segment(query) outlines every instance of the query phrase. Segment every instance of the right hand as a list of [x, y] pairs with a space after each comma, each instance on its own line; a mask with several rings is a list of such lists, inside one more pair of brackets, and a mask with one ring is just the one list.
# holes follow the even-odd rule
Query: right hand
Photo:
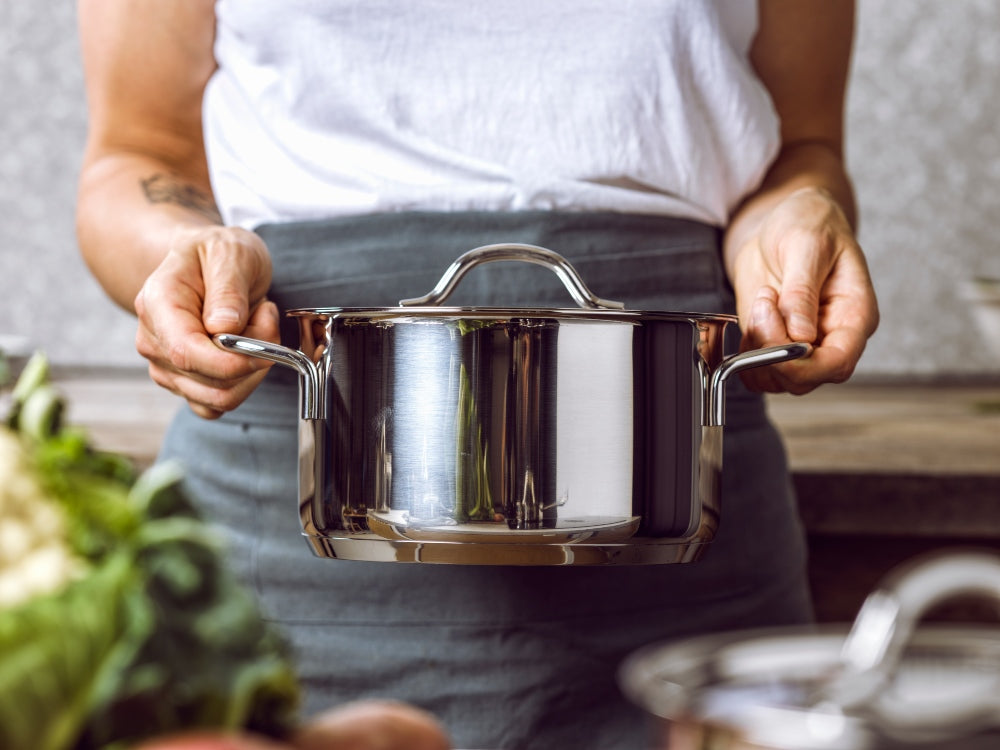
[[214, 419], [241, 404], [260, 383], [272, 363], [222, 350], [210, 338], [217, 333], [241, 334], [275, 343], [280, 342], [278, 309], [265, 296], [271, 281], [272, 264], [265, 244], [255, 233], [235, 227], [208, 226], [178, 230], [167, 255], [146, 281], [134, 301], [138, 324], [136, 350], [149, 361], [149, 375], [155, 383], [186, 399], [193, 412], [206, 419]]

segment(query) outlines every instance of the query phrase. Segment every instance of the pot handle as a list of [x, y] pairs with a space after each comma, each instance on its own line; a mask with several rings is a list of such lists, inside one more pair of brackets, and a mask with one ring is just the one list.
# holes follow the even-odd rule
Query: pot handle
[[460, 280], [475, 266], [498, 261], [521, 261], [547, 267], [558, 276], [576, 303], [582, 308], [624, 310], [624, 303], [600, 298], [592, 293], [566, 258], [551, 250], [534, 245], [515, 243], [504, 243], [482, 246], [465, 252], [451, 264], [432, 291], [422, 297], [400, 300], [399, 305], [404, 307], [417, 306], [432, 306], [442, 304], [454, 290]]
[[932, 711], [923, 701], [916, 709], [897, 699], [893, 701], [885, 688], [898, 669], [904, 649], [909, 643], [920, 619], [935, 606], [951, 598], [969, 595], [985, 596], [1000, 604], [1000, 556], [991, 550], [965, 549], [930, 553], [892, 570], [865, 600], [842, 646], [837, 670], [823, 686], [817, 702], [827, 702], [839, 707], [875, 713], [882, 727], [901, 739], [912, 732], [925, 739], [929, 731], [957, 728], [968, 730], [979, 722], [995, 723], [1000, 717], [1000, 690], [983, 690], [979, 701], [940, 699]]
[[326, 417], [318, 367], [303, 353], [278, 344], [233, 334], [215, 334], [213, 340], [217, 346], [228, 351], [272, 361], [295, 370], [300, 374], [300, 406], [302, 419], [322, 419]]
[[787, 344], [747, 351], [726, 357], [711, 375], [708, 384], [707, 414], [705, 420], [707, 426], [723, 426], [725, 421], [725, 382], [733, 375], [742, 371], [762, 366], [784, 362], [809, 356], [813, 348], [810, 343], [795, 342]]

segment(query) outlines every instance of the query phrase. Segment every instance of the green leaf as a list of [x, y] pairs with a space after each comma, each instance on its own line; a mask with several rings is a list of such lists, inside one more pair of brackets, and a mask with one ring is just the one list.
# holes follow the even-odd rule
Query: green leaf
[[12, 392], [12, 399], [16, 402], [23, 402], [31, 392], [40, 386], [49, 382], [50, 376], [50, 370], [47, 357], [42, 352], [35, 352], [29, 359], [22, 370]]
[[95, 705], [116, 692], [123, 667], [130, 661], [152, 623], [137, 594], [137, 580], [127, 555], [118, 555], [84, 579], [71, 584], [58, 594], [35, 598], [21, 607], [0, 613], [0, 746], [6, 750], [64, 750], [73, 746]]
[[43, 492], [62, 509], [68, 546], [92, 564], [89, 574], [55, 594], [40, 596], [0, 613], [0, 750], [123, 750], [135, 742], [166, 733], [200, 728], [245, 729], [278, 737], [291, 729], [297, 718], [299, 687], [286, 642], [262, 617], [255, 601], [228, 571], [219, 541], [182, 491], [180, 466], [161, 463], [139, 476], [124, 457], [94, 450], [83, 432], [60, 425], [62, 401], [48, 383], [48, 363], [42, 355], [34, 357], [20, 379], [8, 424], [18, 429]]
[[28, 394], [21, 404], [19, 419], [19, 427], [21, 432], [33, 439], [41, 442], [54, 435], [58, 432], [64, 410], [64, 402], [61, 396], [52, 385], [40, 384]]

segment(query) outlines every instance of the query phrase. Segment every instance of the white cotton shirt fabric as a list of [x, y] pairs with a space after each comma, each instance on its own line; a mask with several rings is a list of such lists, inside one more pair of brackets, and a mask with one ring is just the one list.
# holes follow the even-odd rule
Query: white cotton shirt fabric
[[248, 226], [384, 212], [419, 211], [607, 211], [667, 215], [722, 225], [744, 195], [758, 185], [780, 146], [779, 123], [771, 101], [747, 60], [757, 24], [756, 3], [749, 0], [400, 0], [218, 0], [215, 52], [219, 66], [204, 95], [204, 129], [213, 189], [226, 223]]

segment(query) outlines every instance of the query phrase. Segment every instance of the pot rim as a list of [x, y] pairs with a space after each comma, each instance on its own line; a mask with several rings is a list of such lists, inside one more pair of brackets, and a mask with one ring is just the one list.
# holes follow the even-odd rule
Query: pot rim
[[520, 308], [465, 306], [403, 306], [374, 308], [354, 307], [332, 307], [296, 308], [286, 310], [286, 317], [368, 318], [373, 319], [426, 317], [431, 318], [470, 318], [495, 320], [517, 318], [594, 319], [627, 322], [638, 320], [652, 320], [668, 322], [709, 323], [735, 323], [739, 320], [735, 314], [674, 311], [647, 311], [624, 309], [564, 308]]
[[[709, 634], [674, 642], [650, 644], [633, 653], [619, 666], [618, 683], [630, 701], [653, 717], [673, 722], [690, 722], [734, 732], [757, 746], [803, 750], [841, 750], [871, 747], [878, 737], [891, 737], [907, 746], [914, 737], [959, 739], [984, 729], [970, 724], [966, 733], [961, 726], [941, 726], [936, 733], [928, 726], [919, 726], [917, 731], [888, 723], [871, 705], [850, 711], [829, 701], [813, 703], [807, 699], [835, 673], [850, 626], [841, 622], [807, 626], [782, 626]], [[974, 670], [989, 670], [1000, 655], [1000, 630], [988, 625], [964, 623], [934, 623], [915, 630], [900, 666], [905, 671], [926, 661], [944, 686]], [[897, 698], [889, 706], [911, 707]], [[823, 727], [823, 719], [836, 723]], [[995, 729], [997, 721], [985, 722]]]

